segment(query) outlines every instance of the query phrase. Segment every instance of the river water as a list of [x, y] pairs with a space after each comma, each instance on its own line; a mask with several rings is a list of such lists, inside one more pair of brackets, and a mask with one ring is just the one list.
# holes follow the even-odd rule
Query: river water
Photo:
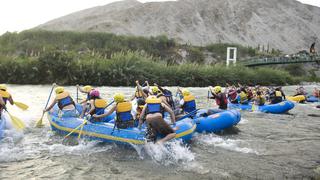
[[[242, 119], [237, 127], [219, 134], [195, 134], [192, 143], [188, 145], [184, 145], [179, 142], [170, 142], [166, 148], [152, 144], [130, 148], [116, 145], [83, 140], [77, 145], [71, 146], [62, 144], [63, 137], [52, 132], [46, 119], [44, 117], [45, 127], [41, 128], [34, 128], [34, 124], [40, 117], [50, 90], [50, 85], [10, 85], [9, 89], [16, 100], [26, 103], [30, 106], [29, 110], [24, 112], [14, 107], [9, 107], [10, 112], [25, 121], [29, 127], [22, 133], [12, 129], [6, 130], [6, 136], [0, 143], [0, 179], [131, 179], [309, 179], [320, 179], [320, 117], [313, 117], [309, 115], [320, 115], [320, 110], [315, 108], [316, 104], [297, 104], [290, 114], [278, 115], [255, 112], [242, 112]], [[189, 88], [197, 97], [198, 106], [205, 108], [214, 107], [214, 103], [206, 101], [207, 89], [203, 88]], [[126, 87], [98, 87], [104, 97], [110, 100], [113, 93], [121, 91], [129, 97], [135, 89]], [[287, 94], [293, 94], [296, 85], [283, 88]], [[66, 88], [75, 96], [75, 86]], [[310, 85], [306, 87], [310, 92], [314, 86]]]

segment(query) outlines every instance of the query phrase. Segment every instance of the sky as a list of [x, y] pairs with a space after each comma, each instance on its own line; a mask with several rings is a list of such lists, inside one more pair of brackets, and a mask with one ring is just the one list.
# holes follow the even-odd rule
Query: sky
[[[66, 15], [79, 10], [90, 8], [96, 6], [104, 5], [119, 0], [2, 0], [0, 3], [0, 35], [8, 31], [12, 32], [15, 31], [21, 31], [27, 29], [29, 29], [53, 19]], [[320, 7], [320, 0], [298, 0], [304, 3], [314, 5]], [[139, 0], [140, 2], [159, 1], [164, 1], [162, 0]]]

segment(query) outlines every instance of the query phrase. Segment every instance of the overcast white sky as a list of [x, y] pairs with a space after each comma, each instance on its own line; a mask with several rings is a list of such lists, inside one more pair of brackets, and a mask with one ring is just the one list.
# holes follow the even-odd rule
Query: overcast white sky
[[[0, 35], [7, 31], [20, 31], [31, 28], [48, 21], [76, 11], [96, 6], [103, 5], [113, 2], [118, 0], [1, 0], [0, 5]], [[311, 4], [320, 7], [320, 0], [298, 0], [307, 4]], [[164, 1], [162, 0], [138, 0], [142, 2], [155, 1]]]

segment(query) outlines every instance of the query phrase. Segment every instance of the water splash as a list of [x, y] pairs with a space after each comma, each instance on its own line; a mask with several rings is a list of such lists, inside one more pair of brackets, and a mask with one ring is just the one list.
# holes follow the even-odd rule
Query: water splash
[[242, 117], [240, 122], [237, 124], [246, 124], [250, 121]]
[[248, 153], [257, 154], [258, 156], [258, 152], [250, 148], [244, 147], [243, 148], [243, 144], [245, 144], [245, 142], [241, 140], [237, 140], [220, 137], [213, 134], [209, 134], [207, 135], [200, 135], [196, 137], [196, 142], [197, 140], [200, 144], [209, 145], [213, 145], [216, 147], [218, 147], [232, 151], [234, 151], [244, 153]]
[[161, 144], [147, 143], [143, 146], [139, 146], [133, 145], [132, 146], [137, 152], [139, 156], [142, 159], [146, 159], [144, 158], [149, 157], [153, 160], [152, 161], [158, 164], [167, 166], [172, 165], [183, 165], [188, 163], [194, 161], [195, 157], [193, 153], [191, 152], [189, 147], [181, 142], [182, 141], [171, 141], [164, 144]]
[[29, 158], [33, 155], [35, 154], [33, 148], [30, 146], [24, 146], [23, 144], [23, 140], [24, 134], [21, 132], [19, 132], [14, 129], [8, 129], [10, 130], [5, 130], [5, 138], [2, 139], [0, 143], [0, 162], [8, 162], [24, 160]]

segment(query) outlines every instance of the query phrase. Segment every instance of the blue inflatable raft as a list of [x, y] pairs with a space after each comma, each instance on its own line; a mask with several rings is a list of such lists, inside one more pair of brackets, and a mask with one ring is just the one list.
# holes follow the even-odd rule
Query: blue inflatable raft
[[[257, 110], [261, 112], [276, 114], [280, 114], [285, 113], [294, 108], [294, 103], [290, 101], [284, 101], [276, 104], [272, 104], [260, 106], [256, 106], [256, 109], [254, 110]], [[252, 111], [252, 104], [235, 104], [229, 103], [228, 106], [231, 109], [236, 109], [247, 110]]]
[[241, 118], [241, 113], [237, 110], [227, 110], [220, 112], [207, 116], [207, 110], [205, 109], [200, 109], [197, 113], [195, 119], [194, 117], [194, 121], [197, 125], [196, 130], [196, 132], [207, 132], [209, 133], [214, 132], [218, 132], [236, 125], [240, 122]]
[[[83, 123], [83, 119], [72, 117], [64, 117], [60, 118], [57, 116], [57, 112], [53, 111], [48, 113], [48, 117], [52, 130], [64, 135], [74, 131], [73, 136], [78, 136], [79, 133], [86, 138], [106, 142], [113, 142], [123, 144], [143, 144], [147, 141], [145, 139], [146, 129], [139, 130], [138, 128], [134, 128], [122, 129], [114, 128], [114, 123], [108, 122], [91, 123], [89, 122], [82, 127], [82, 132], [80, 128], [73, 130], [78, 127]], [[176, 139], [181, 139], [185, 141], [191, 140], [193, 134], [196, 128], [196, 124], [191, 122], [190, 118], [186, 118], [176, 123], [175, 130], [176, 128]], [[114, 115], [110, 116], [110, 120], [114, 118]]]
[[319, 98], [318, 98], [314, 96], [308, 96], [307, 98], [307, 102], [319, 102]]
[[4, 135], [4, 131], [6, 126], [6, 120], [2, 118], [0, 118], [0, 141], [2, 139]]

